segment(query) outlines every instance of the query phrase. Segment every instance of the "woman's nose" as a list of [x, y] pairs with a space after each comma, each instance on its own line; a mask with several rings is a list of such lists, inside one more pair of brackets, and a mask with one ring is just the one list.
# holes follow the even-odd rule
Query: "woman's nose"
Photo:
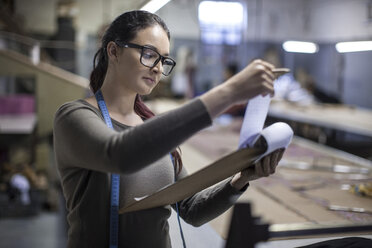
[[159, 61], [152, 69], [153, 71], [154, 69], [156, 73], [160, 73], [158, 72], [162, 73], [163, 71], [163, 67], [162, 62], [160, 59]]

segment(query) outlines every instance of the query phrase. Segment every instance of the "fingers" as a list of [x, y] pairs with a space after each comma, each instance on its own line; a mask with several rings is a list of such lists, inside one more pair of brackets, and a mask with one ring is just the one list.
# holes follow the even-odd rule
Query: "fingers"
[[[273, 173], [273, 169], [271, 165], [271, 157], [269, 156], [265, 156], [265, 157], [261, 159], [257, 164], [256, 162], [255, 169], [256, 173], [258, 177], [266, 177], [272, 174]], [[274, 171], [275, 173], [275, 169], [274, 167]]]
[[273, 81], [269, 80], [266, 75], [263, 75], [264, 80], [265, 79], [262, 84], [264, 86], [265, 90], [265, 92], [261, 95], [266, 96], [268, 94], [270, 94], [272, 97], [274, 94], [274, 90]]
[[264, 175], [263, 170], [262, 166], [263, 168], [263, 159], [262, 159], [256, 163], [254, 167], [255, 169], [255, 174], [259, 177], [263, 177]]
[[272, 97], [274, 94], [274, 90], [273, 81], [276, 79], [274, 74], [271, 70], [275, 67], [273, 65], [267, 62], [260, 60], [256, 60], [252, 63], [255, 65], [256, 75], [260, 77], [259, 81], [263, 87], [263, 92], [262, 90], [261, 95], [266, 96], [264, 95], [270, 94]]
[[266, 68], [271, 71], [271, 70], [275, 68], [275, 66], [268, 62], [261, 59], [256, 59], [254, 60], [250, 63], [255, 64], [255, 63], [258, 64], [262, 65]]
[[256, 65], [256, 68], [258, 72], [263, 73], [267, 77], [271, 79], [271, 81], [275, 80], [276, 77], [272, 71], [275, 68], [274, 65], [271, 64], [265, 61], [258, 59], [256, 61], [255, 59], [252, 63]]
[[274, 152], [264, 157], [258, 162], [256, 163], [255, 167], [255, 171], [258, 177], [266, 177], [274, 173], [275, 173], [276, 169], [277, 166], [284, 153], [284, 149], [280, 149], [280, 150]]
[[274, 94], [274, 87], [273, 83], [275, 79], [275, 76], [272, 70], [274, 67], [273, 65], [267, 62], [257, 59], [252, 62], [246, 67], [241, 71], [232, 77], [227, 80], [224, 86], [230, 88], [227, 92], [231, 92], [231, 97], [228, 98], [233, 100], [231, 101], [234, 103], [245, 101], [259, 95], [263, 95], [264, 96], [270, 94], [272, 97]]
[[280, 161], [284, 153], [285, 149], [283, 148], [281, 149], [279, 149], [275, 151], [271, 154], [271, 166], [275, 166], [276, 167]]
[[271, 169], [273, 172], [274, 173], [277, 166], [280, 160], [279, 158], [280, 154], [280, 152], [274, 152], [272, 155], [272, 163], [270, 165], [272, 168]]
[[284, 148], [283, 148], [279, 150], [278, 162], [279, 164], [279, 162], [282, 158], [284, 154], [285, 150]]
[[267, 159], [264, 169], [265, 176], [268, 176], [274, 173], [275, 173], [276, 168], [277, 164], [277, 157], [274, 152], [274, 154], [270, 155], [272, 156], [267, 156]]
[[273, 68], [274, 70], [275, 66], [270, 63], [269, 63], [265, 61], [261, 60], [262, 64], [263, 63], [271, 72]]
[[284, 153], [285, 149], [279, 149], [264, 157], [253, 166], [249, 167], [241, 172], [241, 175], [249, 180], [249, 181], [258, 179], [262, 177], [267, 177], [275, 173], [278, 164], [282, 157]]

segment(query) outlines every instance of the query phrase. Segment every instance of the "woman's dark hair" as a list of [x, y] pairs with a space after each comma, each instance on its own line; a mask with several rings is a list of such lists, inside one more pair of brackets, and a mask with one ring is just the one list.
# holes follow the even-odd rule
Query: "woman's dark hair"
[[103, 83], [106, 73], [108, 65], [107, 48], [108, 43], [111, 41], [119, 40], [123, 42], [128, 42], [134, 39], [139, 31], [155, 25], [160, 25], [165, 31], [167, 34], [169, 40], [170, 38], [170, 33], [168, 28], [165, 23], [161, 18], [156, 15], [149, 12], [145, 11], [136, 10], [136, 11], [125, 12], [116, 18], [110, 25], [106, 30], [102, 38], [101, 47], [96, 53], [94, 57], [93, 64], [93, 70], [90, 76], [90, 87], [94, 93], [100, 89]]
[[[135, 38], [138, 32], [151, 26], [160, 25], [167, 34], [169, 40], [170, 38], [170, 32], [164, 21], [158, 16], [146, 11], [135, 10], [135, 11], [126, 12], [117, 17], [106, 30], [102, 38], [101, 46], [94, 56], [93, 63], [93, 69], [90, 76], [90, 87], [94, 94], [101, 88], [107, 71], [108, 65], [107, 46], [110, 41], [119, 40], [125, 42], [129, 42]], [[137, 114], [144, 120], [148, 119], [154, 116], [154, 114], [144, 103], [139, 95], [137, 95], [135, 100], [134, 109]], [[171, 153], [173, 158], [175, 167], [179, 173], [182, 168], [182, 162], [180, 154], [176, 149]]]

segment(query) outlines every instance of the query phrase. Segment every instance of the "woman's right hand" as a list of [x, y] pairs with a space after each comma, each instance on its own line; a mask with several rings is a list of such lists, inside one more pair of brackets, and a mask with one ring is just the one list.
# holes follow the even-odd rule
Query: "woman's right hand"
[[275, 77], [271, 70], [275, 68], [273, 65], [257, 58], [241, 71], [223, 83], [212, 89], [200, 97], [200, 98], [206, 106], [208, 111], [212, 118], [216, 117], [219, 114], [232, 105], [248, 100], [258, 95], [262, 95], [264, 96], [268, 94], [273, 95], [274, 91], [273, 81], [275, 80]]
[[275, 75], [271, 72], [275, 67], [271, 64], [265, 61], [258, 59], [256, 59], [247, 66], [241, 71], [226, 81], [223, 87], [229, 87], [231, 90], [231, 96], [235, 101], [237, 103], [250, 99], [258, 95], [262, 95], [264, 96], [268, 94], [273, 95], [274, 91], [273, 81], [275, 80]]

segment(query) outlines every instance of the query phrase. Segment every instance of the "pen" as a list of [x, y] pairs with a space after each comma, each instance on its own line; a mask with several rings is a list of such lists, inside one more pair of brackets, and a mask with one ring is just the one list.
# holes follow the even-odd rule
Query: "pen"
[[275, 68], [271, 70], [274, 74], [277, 78], [278, 77], [282, 75], [290, 72], [290, 69], [288, 68]]

